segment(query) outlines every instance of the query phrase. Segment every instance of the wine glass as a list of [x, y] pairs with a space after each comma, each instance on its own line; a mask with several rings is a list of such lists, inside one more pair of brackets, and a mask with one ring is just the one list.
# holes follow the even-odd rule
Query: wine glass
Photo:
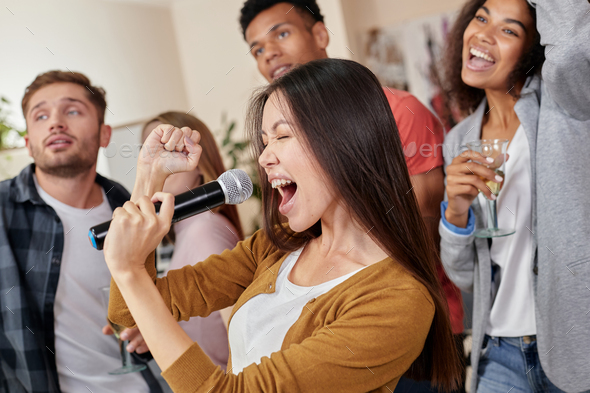
[[[481, 163], [486, 167], [494, 170], [496, 174], [503, 178], [502, 182], [498, 183], [488, 179], [481, 177], [490, 191], [497, 197], [501, 190], [504, 182], [506, 171], [505, 166], [509, 141], [506, 139], [484, 139], [466, 143], [468, 149], [479, 153], [483, 156], [494, 159], [493, 163]], [[485, 238], [490, 238], [508, 236], [515, 233], [515, 229], [498, 228], [497, 209], [496, 200], [490, 200], [486, 197], [487, 213], [487, 228], [477, 229], [474, 233], [474, 237]]]
[[[107, 317], [107, 321], [113, 330], [119, 344], [121, 358], [122, 360], [122, 367], [107, 373], [111, 375], [119, 375], [142, 371], [147, 368], [146, 365], [136, 365], [131, 363], [131, 354], [125, 349], [129, 343], [129, 340], [121, 341], [120, 334], [126, 327], [112, 323]], [[108, 311], [109, 296], [110, 292], [110, 286], [98, 288], [101, 292], [104, 305]]]

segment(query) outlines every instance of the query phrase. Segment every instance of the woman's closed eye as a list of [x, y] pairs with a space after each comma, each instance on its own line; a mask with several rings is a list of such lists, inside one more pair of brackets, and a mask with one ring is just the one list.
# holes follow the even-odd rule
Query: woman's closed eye
[[263, 148], [266, 148], [268, 145], [273, 143], [279, 140], [283, 140], [290, 137], [288, 135], [284, 135], [282, 136], [278, 136], [273, 140], [269, 142], [270, 141], [263, 140]]

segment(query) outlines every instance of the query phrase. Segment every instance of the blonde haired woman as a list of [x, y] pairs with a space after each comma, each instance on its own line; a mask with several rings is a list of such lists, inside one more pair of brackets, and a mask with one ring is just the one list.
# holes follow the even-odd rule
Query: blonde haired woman
[[[193, 265], [204, 260], [211, 255], [219, 254], [226, 249], [233, 249], [239, 240], [244, 238], [236, 206], [232, 205], [223, 205], [209, 213], [201, 214], [174, 224], [165, 240], [174, 244], [174, 251], [171, 262], [166, 272], [188, 265]], [[197, 168], [193, 171], [176, 173], [168, 177], [164, 185], [165, 192], [177, 195], [216, 179], [226, 170], [213, 135], [206, 125], [196, 117], [180, 112], [165, 112], [152, 119], [145, 125], [142, 136], [144, 141], [152, 130], [162, 123], [180, 127], [189, 127], [200, 132], [203, 151]], [[214, 312], [206, 318], [196, 317], [179, 323], [192, 340], [199, 344], [215, 364], [226, 367], [229, 353], [227, 335], [227, 323], [232, 309], [230, 308]]]

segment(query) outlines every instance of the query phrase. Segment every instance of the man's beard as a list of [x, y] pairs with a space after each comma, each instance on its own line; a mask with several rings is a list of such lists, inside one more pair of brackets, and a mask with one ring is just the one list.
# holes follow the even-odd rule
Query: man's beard
[[[49, 175], [61, 178], [73, 178], [90, 170], [96, 164], [99, 146], [99, 142], [100, 134], [98, 134], [96, 139], [90, 139], [77, 145], [82, 148], [77, 151], [58, 153], [58, 156], [50, 158], [42, 149], [38, 150], [36, 146], [31, 143], [30, 147], [36, 167], [43, 172]], [[72, 138], [77, 143], [77, 139]]]

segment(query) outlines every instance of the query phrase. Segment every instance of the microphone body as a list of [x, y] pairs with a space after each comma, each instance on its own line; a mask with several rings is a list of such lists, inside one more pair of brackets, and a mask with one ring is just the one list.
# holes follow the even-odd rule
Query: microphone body
[[[253, 191], [253, 186], [251, 181], [247, 174], [243, 171], [238, 169], [233, 169], [223, 173], [216, 181], [210, 182], [181, 194], [175, 196], [175, 204], [172, 222], [173, 223], [207, 211], [219, 206], [225, 203], [230, 204], [238, 204], [243, 202], [251, 196]], [[103, 250], [104, 243], [111, 221], [107, 221], [89, 229], [89, 238], [91, 245], [98, 250]], [[154, 204], [156, 212], [159, 212], [161, 201]]]
[[[172, 219], [172, 223], [175, 223], [179, 221], [207, 211], [224, 204], [226, 199], [224, 191], [218, 181], [213, 181], [181, 194], [175, 197], [175, 203], [174, 214]], [[158, 213], [161, 203], [161, 202], [156, 202], [155, 205]]]

